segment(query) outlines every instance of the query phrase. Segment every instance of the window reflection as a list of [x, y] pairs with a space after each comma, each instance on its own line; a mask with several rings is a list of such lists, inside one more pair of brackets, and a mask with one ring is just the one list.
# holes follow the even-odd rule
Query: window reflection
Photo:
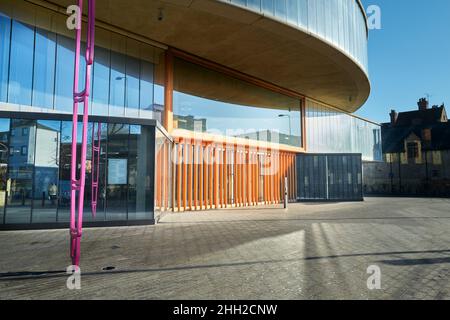
[[127, 208], [128, 176], [127, 178], [128, 166], [129, 140], [129, 125], [123, 124], [108, 124], [108, 153], [107, 176], [107, 211], [106, 215], [108, 220], [127, 220]]
[[67, 112], [72, 112], [73, 108], [73, 90], [74, 68], [74, 48], [75, 50], [74, 40], [63, 36], [57, 36], [56, 82], [55, 95], [55, 109]]
[[[58, 199], [59, 203], [58, 216], [57, 218], [58, 222], [66, 222], [70, 221], [70, 208], [71, 186], [71, 162], [72, 154], [71, 150], [72, 142], [72, 122], [68, 121], [62, 121], [61, 125], [60, 164], [59, 169], [60, 171], [59, 176]], [[77, 139], [78, 146], [81, 142], [81, 135]], [[77, 152], [81, 151], [78, 147]], [[80, 122], [78, 125], [82, 125]]]
[[[100, 123], [88, 123], [88, 139], [86, 169], [86, 181], [84, 205], [84, 221], [105, 221], [105, 210], [106, 198], [105, 190], [106, 186], [105, 179], [105, 168], [107, 153], [106, 154], [107, 146], [107, 125]], [[98, 144], [99, 132], [100, 134], [100, 150], [98, 183], [99, 183], [97, 199], [97, 210], [95, 218], [92, 213], [92, 208], [91, 204], [93, 200], [92, 187], [93, 180], [92, 176], [93, 171], [98, 169], [93, 167], [97, 165], [93, 161], [92, 143]]]
[[8, 168], [9, 146], [10, 119], [0, 119], [0, 224], [3, 224], [4, 220], [4, 214], [6, 202], [7, 194], [10, 190], [10, 181], [7, 176]]
[[[9, 157], [8, 178], [10, 185], [7, 200], [6, 219], [6, 223], [29, 223], [31, 220], [31, 207], [33, 195], [33, 177], [35, 157], [36, 127], [36, 121], [32, 120], [11, 119], [11, 129], [17, 133], [22, 132], [22, 129], [26, 128], [27, 135], [15, 134], [10, 136], [10, 145], [11, 151]], [[27, 153], [21, 154], [22, 147], [26, 147]]]
[[37, 30], [36, 33], [35, 58], [34, 65], [33, 101], [34, 106], [53, 109], [53, 102], [54, 82], [55, 70], [56, 36], [55, 34], [41, 30]]
[[110, 107], [109, 114], [112, 116], [124, 116], [125, 96], [125, 87], [127, 82], [127, 78], [125, 74], [125, 57], [121, 54], [113, 52], [111, 54], [111, 62], [110, 85]]
[[175, 63], [174, 88], [174, 127], [178, 129], [200, 132], [205, 132], [260, 141], [271, 142], [301, 147], [301, 120], [300, 101], [250, 84], [225, 75], [176, 58]]
[[309, 151], [313, 153], [337, 153], [341, 152], [352, 153], [361, 153], [364, 160], [372, 161], [375, 160], [381, 160], [381, 151], [380, 126], [366, 121], [345, 113], [341, 113], [314, 102], [307, 100], [306, 127], [308, 131], [307, 138], [307, 143]]
[[137, 203], [137, 195], [138, 191], [137, 186], [139, 177], [138, 174], [138, 157], [139, 147], [141, 144], [140, 140], [141, 136], [141, 126], [131, 125], [130, 128], [129, 149], [128, 178], [128, 206], [129, 216], [135, 218], [140, 214], [139, 209]]
[[0, 101], [5, 102], [7, 101], [8, 73], [9, 60], [10, 46], [10, 42], [11, 20], [5, 16], [0, 13], [0, 37], [2, 45], [0, 45]]
[[[69, 222], [71, 198], [72, 121], [11, 119], [0, 118], [0, 223], [15, 224]], [[86, 179], [84, 221], [88, 222], [142, 220], [153, 219], [155, 148], [155, 127], [114, 123], [106, 124], [88, 123], [88, 144], [86, 166]], [[101, 128], [100, 139], [99, 185], [96, 218], [92, 216], [91, 204], [92, 198], [92, 142], [98, 143], [98, 129]], [[77, 146], [78, 160], [81, 153], [81, 129], [77, 137]], [[167, 154], [165, 168], [169, 168], [170, 154]], [[79, 176], [81, 165], [77, 164], [77, 178]], [[170, 173], [165, 173], [165, 179], [170, 179]], [[78, 123], [80, 129], [83, 123]], [[166, 152], [170, 151], [167, 145]]]
[[140, 87], [140, 110], [142, 117], [149, 113], [152, 114], [153, 108], [153, 91], [154, 93], [153, 76], [154, 71], [153, 68], [153, 64], [144, 61], [141, 62]]
[[34, 47], [34, 28], [13, 20], [12, 26], [10, 66], [9, 83], [8, 95], [10, 103], [25, 105], [31, 105], [32, 76], [33, 70], [33, 50], [29, 49]]
[[92, 76], [93, 78], [93, 88], [92, 97], [91, 114], [96, 115], [108, 115], [109, 93], [110, 65], [110, 51], [102, 48], [96, 48], [95, 51], [94, 71]]
[[61, 135], [60, 133], [61, 121], [50, 121], [38, 120], [36, 128], [36, 148], [35, 163], [33, 201], [33, 214], [32, 219], [34, 223], [45, 222], [55, 222], [58, 204], [59, 165], [59, 155]]
[[132, 57], [127, 57], [126, 68], [126, 112], [128, 116], [134, 117], [138, 117], [139, 115], [139, 81], [140, 64], [138, 60]]
[[[16, 21], [0, 13], [0, 101], [61, 111], [71, 113], [73, 106], [73, 88], [75, 39]], [[96, 46], [96, 55], [92, 73], [90, 114], [161, 119], [160, 115], [164, 104], [164, 89], [162, 85], [164, 66], [161, 56], [163, 52], [145, 44], [136, 42], [133, 47], [127, 47], [127, 56], [124, 52], [125, 37], [99, 29], [102, 39], [97, 42], [105, 47]], [[85, 77], [85, 53], [86, 43], [81, 43], [79, 87], [80, 92], [84, 89]], [[109, 38], [114, 38], [120, 45], [108, 43]], [[153, 85], [156, 74], [159, 80], [158, 85]], [[79, 113], [84, 112], [80, 106]]]

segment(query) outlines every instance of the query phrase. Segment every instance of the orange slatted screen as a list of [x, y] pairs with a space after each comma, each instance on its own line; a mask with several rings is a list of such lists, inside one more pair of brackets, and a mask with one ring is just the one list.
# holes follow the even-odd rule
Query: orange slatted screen
[[[206, 142], [180, 138], [175, 140], [172, 160], [173, 198], [172, 204], [174, 211], [203, 210], [218, 208], [253, 206], [263, 204], [277, 204], [283, 202], [285, 177], [288, 177], [288, 193], [289, 201], [296, 201], [295, 153], [238, 145], [225, 146], [221, 143]], [[156, 202], [159, 206], [167, 206], [168, 202], [164, 197], [167, 193], [168, 186], [159, 185]], [[167, 148], [163, 148], [158, 156], [164, 163], [169, 157]], [[161, 174], [157, 171], [156, 176], [158, 183], [162, 184]]]

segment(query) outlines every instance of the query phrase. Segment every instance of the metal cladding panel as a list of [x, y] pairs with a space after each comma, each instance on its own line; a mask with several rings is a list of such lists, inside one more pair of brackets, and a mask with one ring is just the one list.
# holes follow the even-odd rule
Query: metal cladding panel
[[297, 157], [298, 178], [297, 176], [297, 200], [302, 201], [359, 201], [363, 200], [362, 184], [362, 158], [361, 154], [299, 154]]

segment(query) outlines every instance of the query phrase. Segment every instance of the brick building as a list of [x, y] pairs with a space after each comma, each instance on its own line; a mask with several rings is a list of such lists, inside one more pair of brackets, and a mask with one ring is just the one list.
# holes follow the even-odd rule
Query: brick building
[[388, 193], [412, 195], [450, 196], [450, 125], [444, 104], [430, 107], [427, 99], [423, 98], [418, 101], [418, 110], [398, 113], [393, 109], [390, 114], [391, 122], [382, 124], [382, 141], [383, 157], [386, 163], [368, 163], [365, 167], [366, 178], [365, 183], [366, 193]]

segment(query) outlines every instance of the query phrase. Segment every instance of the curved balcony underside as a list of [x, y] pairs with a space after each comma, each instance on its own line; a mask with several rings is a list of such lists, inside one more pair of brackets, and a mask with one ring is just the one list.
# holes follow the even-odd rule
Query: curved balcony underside
[[[125, 30], [140, 35], [269, 82], [347, 111], [354, 112], [367, 100], [370, 92], [370, 83], [367, 75], [361, 66], [340, 49], [302, 30], [240, 7], [213, 0], [171, 0], [159, 1], [137, 0], [97, 0], [97, 19]], [[72, 0], [52, 0], [53, 3], [64, 6], [71, 4]], [[158, 19], [161, 7], [163, 11], [163, 20]]]

